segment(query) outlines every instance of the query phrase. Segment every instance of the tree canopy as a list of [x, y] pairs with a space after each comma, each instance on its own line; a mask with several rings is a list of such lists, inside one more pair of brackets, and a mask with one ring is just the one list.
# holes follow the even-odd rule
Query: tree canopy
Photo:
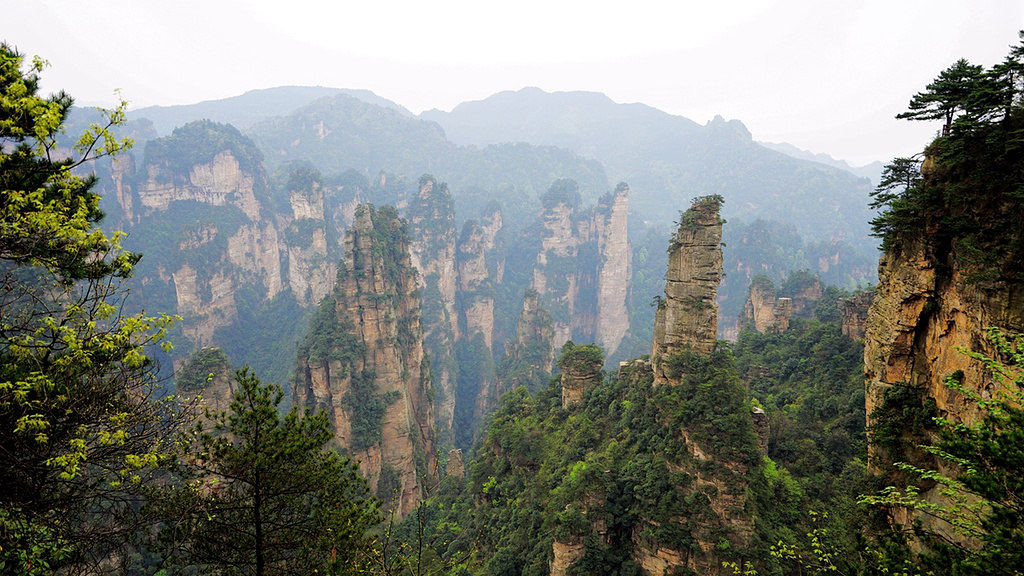
[[160, 341], [171, 319], [123, 313], [125, 291], [120, 282], [129, 277], [139, 256], [120, 250], [121, 234], [106, 235], [96, 226], [102, 217], [93, 176], [79, 176], [73, 170], [99, 157], [116, 154], [131, 143], [114, 137], [109, 128], [123, 121], [125, 104], [104, 113], [105, 125], [92, 125], [69, 151], [56, 147], [73, 100], [63, 92], [46, 97], [39, 96], [39, 75], [46, 63], [36, 57], [27, 67], [23, 56], [6, 44], [0, 44], [0, 339], [0, 531], [4, 536], [0, 564], [5, 571], [29, 574], [72, 570], [111, 563], [137, 526], [136, 510], [140, 487], [168, 452], [166, 443], [181, 415], [169, 401], [159, 401], [155, 367], [146, 354], [146, 347]]

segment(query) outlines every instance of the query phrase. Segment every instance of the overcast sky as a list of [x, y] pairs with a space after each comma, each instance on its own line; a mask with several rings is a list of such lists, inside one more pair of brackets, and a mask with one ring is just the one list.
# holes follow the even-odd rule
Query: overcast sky
[[432, 108], [449, 110], [462, 101], [482, 99], [498, 91], [534, 86], [548, 91], [599, 90], [618, 102], [640, 102], [703, 123], [717, 115], [742, 121], [759, 141], [784, 142], [859, 164], [917, 153], [939, 125], [894, 120], [913, 94], [960, 57], [988, 67], [1004, 58], [1024, 24], [1024, 0], [674, 0], [497, 1], [351, 0], [0, 0], [4, 39], [26, 54], [44, 57], [52, 65], [43, 75], [45, 91], [65, 89], [81, 103], [113, 102], [115, 88], [135, 107], [189, 103], [238, 95], [248, 90], [292, 84], [368, 89], [417, 113]]

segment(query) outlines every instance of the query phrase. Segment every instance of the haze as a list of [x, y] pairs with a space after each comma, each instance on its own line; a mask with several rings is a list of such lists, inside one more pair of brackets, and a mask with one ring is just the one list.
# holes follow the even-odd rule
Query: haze
[[704, 2], [547, 2], [432, 2], [385, 1], [338, 4], [309, 0], [283, 2], [244, 0], [153, 2], [98, 0], [88, 2], [0, 0], [6, 30], [2, 38], [28, 55], [40, 55], [52, 64], [43, 76], [45, 90], [65, 89], [82, 104], [111, 103], [116, 88], [133, 106], [183, 104], [238, 95], [250, 89], [287, 85], [312, 85], [368, 89], [417, 113], [434, 108], [449, 110], [462, 101], [482, 99], [496, 92], [534, 86], [550, 91], [601, 91], [617, 102], [641, 102], [703, 123], [716, 115], [743, 121], [758, 141], [789, 143], [814, 152], [824, 152], [857, 165], [918, 152], [938, 126], [894, 120], [914, 94], [959, 57], [987, 66], [999, 61], [1024, 25], [1024, 4], [1018, 0], [825, 2], [820, 0]]

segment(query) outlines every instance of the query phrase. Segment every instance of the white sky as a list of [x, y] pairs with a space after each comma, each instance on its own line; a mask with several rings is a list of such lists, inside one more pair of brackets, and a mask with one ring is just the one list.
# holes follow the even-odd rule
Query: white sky
[[311, 85], [368, 89], [417, 113], [430, 108], [449, 110], [461, 101], [482, 99], [498, 91], [536, 86], [548, 91], [589, 90], [603, 92], [617, 102], [639, 102], [704, 123], [717, 114], [744, 122], [756, 140], [788, 143], [860, 164], [916, 153], [939, 126], [893, 120], [914, 94], [959, 57], [988, 67], [1004, 58], [1024, 24], [1024, 0], [616, 0], [519, 0], [515, 2], [478, 0], [107, 0], [0, 0], [1, 38], [28, 55], [40, 55], [52, 64], [43, 75], [45, 91], [65, 89], [81, 103], [111, 102], [116, 88], [133, 106], [183, 104], [238, 95], [247, 90], [285, 85]]

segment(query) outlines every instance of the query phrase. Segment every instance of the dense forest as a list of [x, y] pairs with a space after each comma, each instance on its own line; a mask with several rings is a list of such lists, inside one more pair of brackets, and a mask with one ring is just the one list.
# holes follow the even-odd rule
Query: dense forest
[[1003, 62], [987, 68], [959, 60], [913, 97], [902, 119], [941, 122], [941, 132], [915, 157], [893, 159], [875, 186], [842, 170], [788, 157], [755, 144], [741, 123], [718, 118], [704, 126], [640, 105], [617, 105], [599, 94], [521, 91], [418, 117], [370, 92], [296, 88], [254, 92], [219, 104], [142, 112], [76, 109], [69, 94], [40, 95], [44, 62], [0, 44], [0, 211], [0, 574], [435, 574], [504, 576], [746, 574], [1019, 574], [1024, 541], [1020, 478], [1024, 459], [1023, 191], [1024, 31]]

